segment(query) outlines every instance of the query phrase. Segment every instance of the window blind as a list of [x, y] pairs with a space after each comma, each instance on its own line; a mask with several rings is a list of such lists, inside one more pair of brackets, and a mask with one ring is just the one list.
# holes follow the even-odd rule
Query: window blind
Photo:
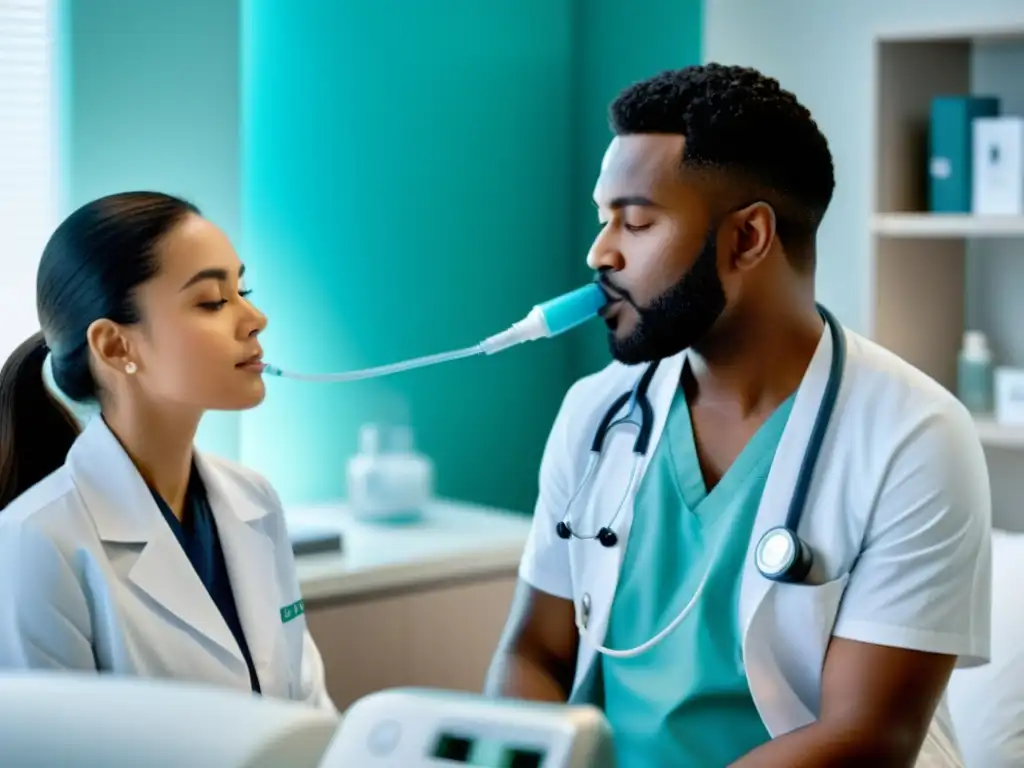
[[10, 352], [38, 327], [35, 306], [35, 274], [42, 248], [56, 224], [58, 209], [58, 144], [56, 60], [57, 40], [55, 7], [58, 0], [0, 0], [0, 359], [6, 359]]

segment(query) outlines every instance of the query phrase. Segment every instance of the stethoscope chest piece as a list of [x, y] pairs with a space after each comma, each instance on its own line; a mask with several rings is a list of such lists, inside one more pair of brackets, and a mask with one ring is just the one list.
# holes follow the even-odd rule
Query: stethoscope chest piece
[[781, 582], [802, 582], [809, 574], [813, 560], [811, 550], [792, 530], [784, 526], [779, 526], [768, 530], [761, 538], [755, 550], [755, 563], [760, 573], [769, 580]]

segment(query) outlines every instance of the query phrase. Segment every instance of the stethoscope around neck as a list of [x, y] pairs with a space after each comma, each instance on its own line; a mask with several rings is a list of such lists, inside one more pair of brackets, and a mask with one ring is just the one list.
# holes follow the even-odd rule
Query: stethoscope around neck
[[[616, 525], [626, 504], [632, 500], [642, 464], [649, 448], [655, 416], [647, 393], [660, 361], [653, 361], [646, 369], [633, 388], [617, 397], [602, 418], [593, 437], [583, 478], [567, 504], [562, 518], [556, 525], [556, 534], [563, 539], [597, 540], [605, 548], [615, 547], [619, 542]], [[754, 552], [755, 564], [761, 576], [773, 582], [800, 583], [806, 580], [813, 563], [813, 550], [798, 534], [816, 464], [837, 401], [846, 359], [846, 339], [839, 322], [826, 308], [818, 304], [818, 310], [828, 327], [833, 345], [829, 375], [796, 480], [784, 524], [767, 530], [760, 538]], [[571, 514], [574, 503], [600, 468], [605, 444], [610, 432], [619, 426], [634, 426], [638, 430], [633, 446], [631, 468], [626, 488], [609, 521], [594, 533], [584, 534], [572, 529]], [[669, 625], [645, 643], [632, 649], [616, 650], [594, 645], [598, 652], [615, 657], [636, 656], [657, 644], [681, 623], [697, 603], [710, 573], [714, 554], [690, 601]], [[590, 609], [590, 596], [586, 593], [576, 607], [576, 625], [582, 637], [586, 635]]]

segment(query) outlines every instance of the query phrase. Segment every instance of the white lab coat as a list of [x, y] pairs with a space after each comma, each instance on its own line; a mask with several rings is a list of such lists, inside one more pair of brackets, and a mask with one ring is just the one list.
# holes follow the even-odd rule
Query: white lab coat
[[[968, 412], [945, 389], [881, 347], [847, 330], [848, 353], [841, 390], [810, 490], [799, 534], [812, 547], [816, 561], [807, 585], [776, 584], [761, 577], [754, 564], [753, 549], [765, 529], [783, 524], [799, 468], [828, 377], [832, 351], [831, 335], [825, 331], [798, 392], [762, 497], [742, 578], [739, 610], [744, 666], [754, 701], [768, 731], [774, 738], [815, 721], [819, 706], [823, 661], [830, 636], [958, 655], [961, 667], [985, 663], [989, 655], [991, 502], [985, 458]], [[574, 601], [581, 618], [587, 601], [586, 638], [581, 640], [572, 695], [578, 696], [598, 657], [594, 646], [603, 642], [633, 515], [633, 494], [622, 507], [616, 526], [620, 544], [609, 549], [592, 540], [560, 539], [554, 531], [580, 481], [597, 424], [615, 397], [633, 386], [642, 369], [615, 364], [579, 382], [568, 393], [548, 439], [541, 471], [541, 489], [529, 541], [520, 566], [520, 577], [542, 591]], [[575, 499], [569, 519], [575, 531], [592, 534], [613, 518], [629, 480], [635, 430], [625, 426], [611, 433], [597, 479]], [[648, 458], [654, 453], [679, 382], [686, 353], [663, 361], [649, 389], [655, 420]], [[918, 762], [919, 768], [961, 765], [946, 706], [943, 702]]]
[[[75, 442], [64, 465], [0, 512], [0, 668], [90, 670], [125, 675], [193, 681], [251, 691], [249, 671], [236, 641], [127, 454], [101, 418], [94, 418]], [[254, 473], [217, 457], [196, 455], [218, 530], [241, 621], [264, 695], [305, 702], [332, 711], [334, 707], [326, 692], [323, 663], [302, 615], [284, 623], [281, 610], [301, 599], [280, 501], [268, 483]]]

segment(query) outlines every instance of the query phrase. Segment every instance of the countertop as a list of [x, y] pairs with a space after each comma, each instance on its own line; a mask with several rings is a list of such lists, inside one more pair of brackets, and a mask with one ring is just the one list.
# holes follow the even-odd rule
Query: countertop
[[336, 529], [342, 533], [342, 552], [304, 555], [296, 558], [297, 573], [304, 600], [348, 599], [373, 592], [397, 591], [449, 580], [500, 573], [515, 573], [529, 533], [531, 518], [527, 515], [451, 500], [436, 500], [429, 505], [421, 521], [409, 524], [370, 523], [357, 520], [342, 502], [288, 508], [285, 514], [288, 527], [293, 532], [307, 527]]

